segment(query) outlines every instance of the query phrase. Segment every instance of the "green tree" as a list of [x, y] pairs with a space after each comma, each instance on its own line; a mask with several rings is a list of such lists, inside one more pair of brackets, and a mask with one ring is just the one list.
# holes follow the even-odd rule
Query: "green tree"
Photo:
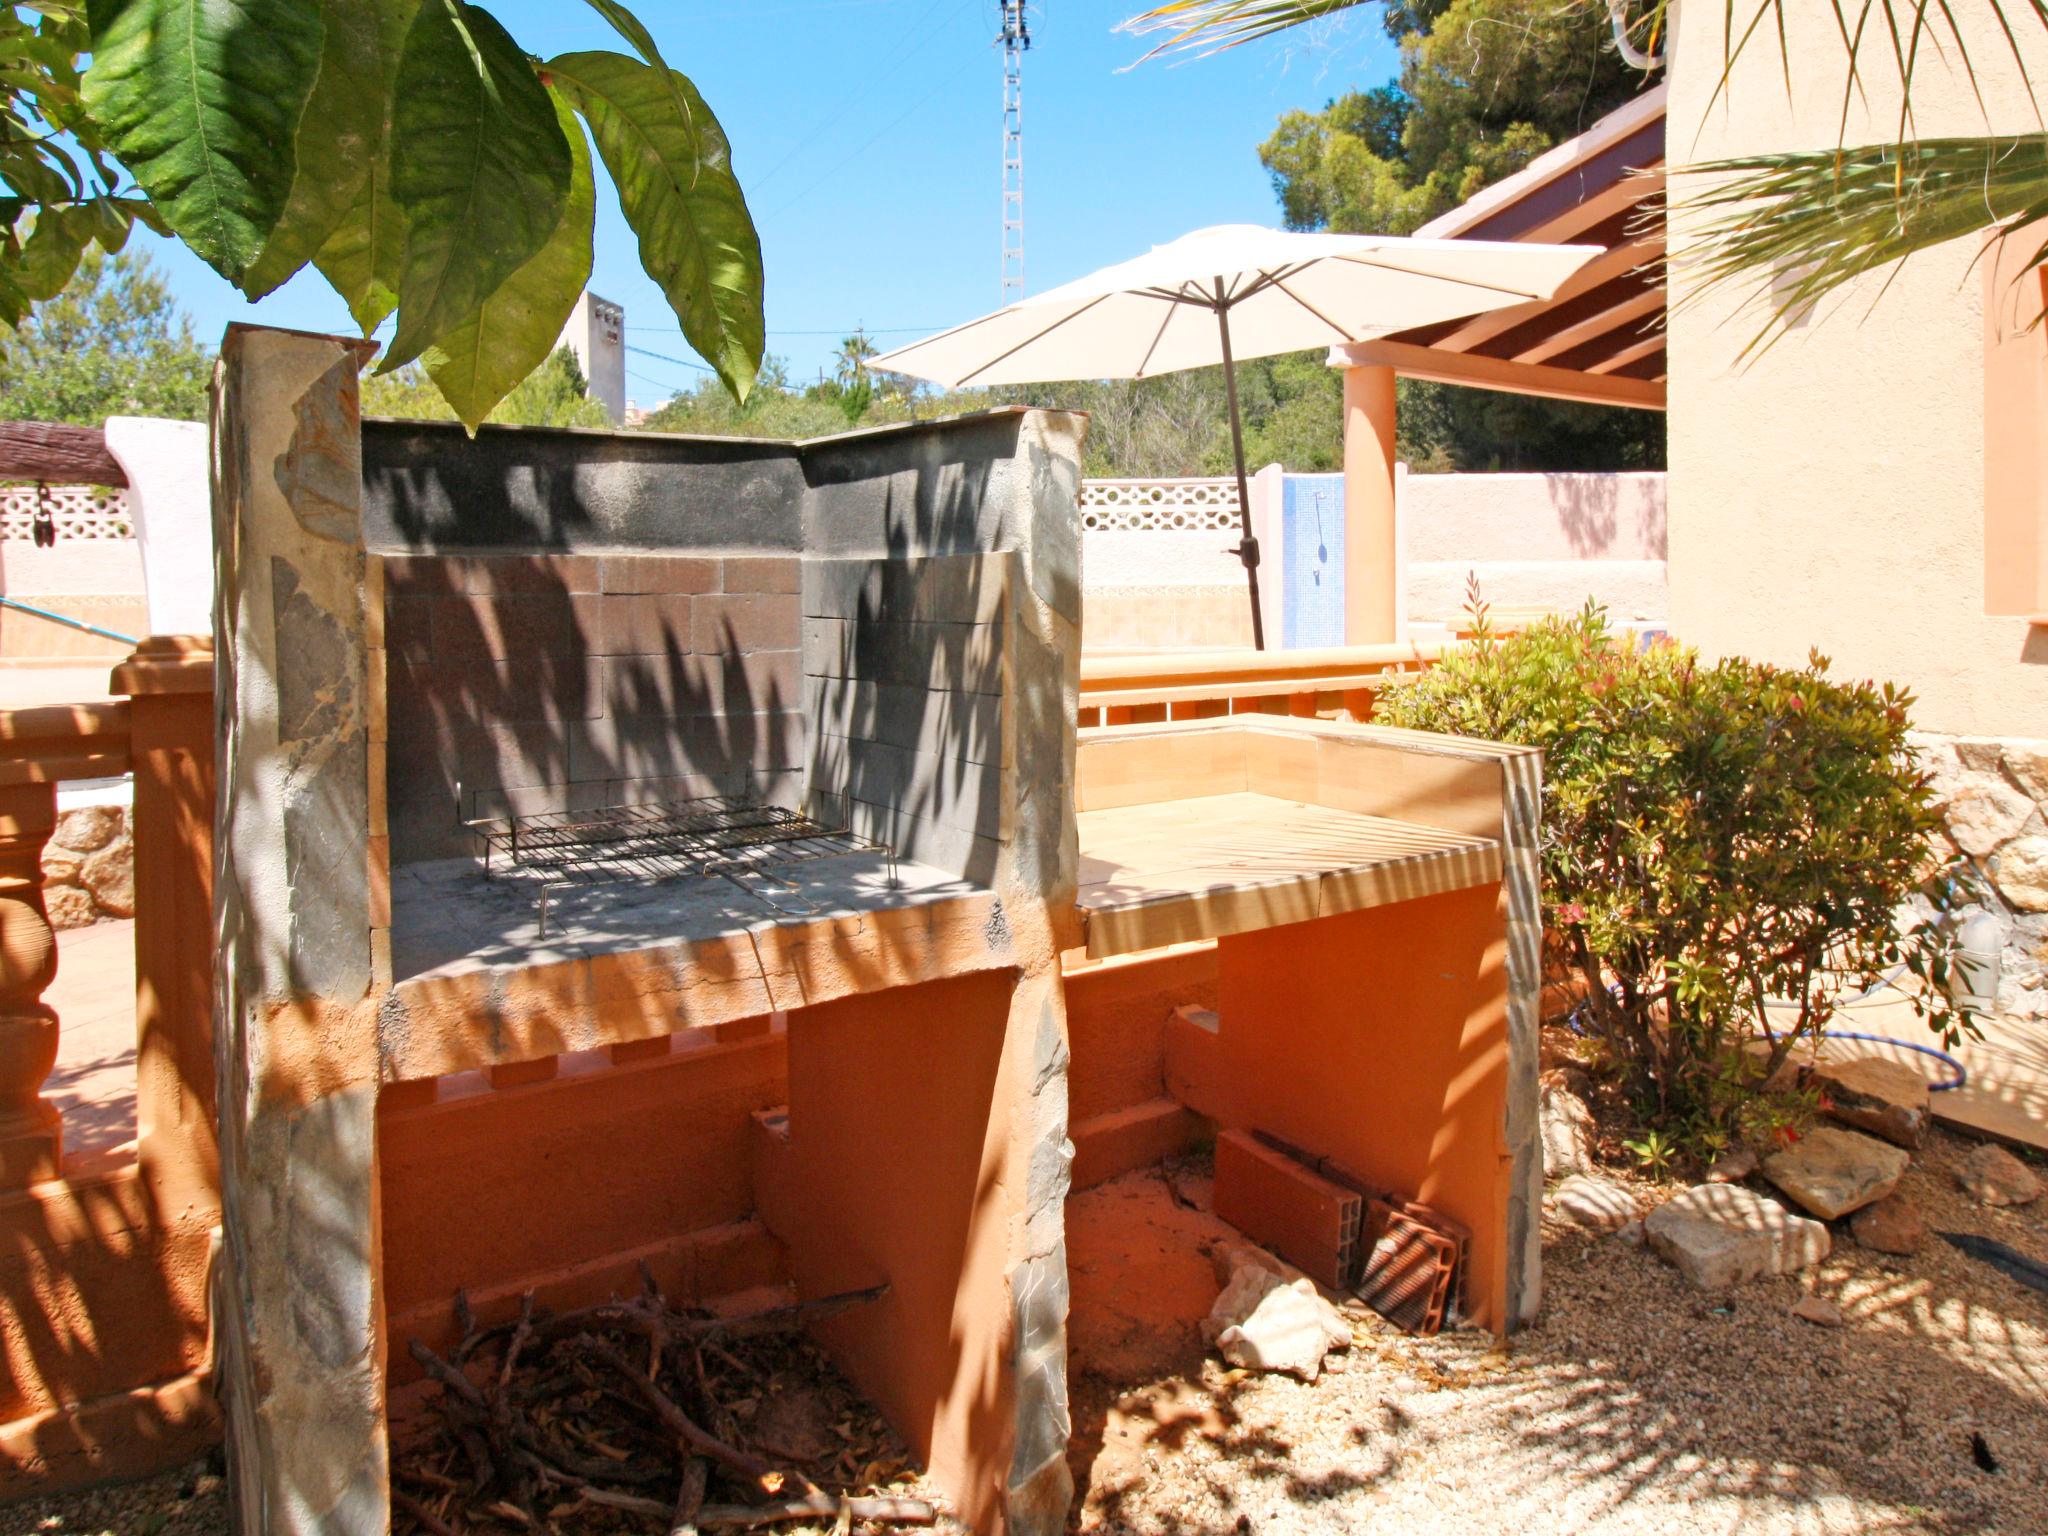
[[689, 79], [666, 64], [648, 31], [619, 0], [586, 0], [632, 47], [634, 55], [594, 49], [534, 60], [484, 7], [460, 0], [25, 0], [0, 6], [0, 334], [61, 290], [88, 245], [118, 252], [136, 220], [180, 240], [253, 300], [311, 264], [340, 292], [366, 336], [392, 315], [397, 328], [379, 366], [387, 372], [418, 362], [457, 415], [472, 427], [546, 358], [591, 271], [595, 186], [590, 144], [603, 160], [647, 272], [660, 284], [689, 341], [737, 397], [750, 389], [763, 349], [761, 250], [718, 122]]
[[[1594, 12], [1545, 0], [1419, 0], [1386, 7], [1382, 22], [1402, 46], [1399, 83], [1343, 94], [1317, 113], [1288, 112], [1259, 151], [1290, 228], [1408, 235], [1578, 131], [1641, 88], [1644, 76], [1615, 55]], [[1663, 466], [1664, 423], [1661, 414], [1555, 401], [1405, 379], [1401, 384], [1401, 452], [1414, 469], [1488, 471], [1655, 468]]]
[[[1703, 186], [1671, 209], [1699, 242], [1700, 291], [1768, 282], [1770, 307], [1779, 321], [1805, 313], [1821, 298], [1858, 276], [1886, 268], [1917, 252], [1970, 236], [2027, 241], [2023, 270], [2048, 259], [2048, 132], [2041, 131], [2022, 40], [2048, 30], [2048, 5], [1990, 0], [1960, 8], [1941, 0], [1837, 0], [1831, 12], [1840, 55], [1826, 64], [1840, 72], [1841, 122], [1846, 128], [1856, 104], [1895, 84], [1899, 103], [1895, 135], [1879, 141], [1820, 149], [1755, 155], [1674, 167], [1673, 175], [1699, 174]], [[1368, 4], [1382, 4], [1388, 24], [1435, 8], [1439, 0], [1169, 0], [1122, 23], [1127, 32], [1170, 34], [1151, 53], [1217, 52]], [[1918, 70], [1959, 71], [1978, 88], [1975, 47], [2009, 57], [2018, 68], [2037, 122], [2033, 131], [1921, 139], [1915, 130], [1913, 100]], [[1562, 12], [1590, 28], [1607, 27], [1616, 58], [1647, 80], [1665, 65], [1671, 0], [1581, 0]], [[1786, 88], [1819, 60], [1791, 57], [1783, 0], [1726, 5], [1721, 80], [1724, 85], [1745, 51], [1777, 47]]]
[[[613, 424], [602, 403], [588, 396], [588, 384], [573, 350], [564, 344], [551, 352], [541, 365], [515, 386], [485, 418], [489, 423], [606, 428]], [[362, 407], [364, 414], [419, 419], [455, 419], [455, 414], [418, 364], [407, 364], [387, 374], [367, 372], [362, 381]]]
[[0, 418], [98, 425], [114, 414], [205, 420], [212, 359], [194, 340], [189, 319], [178, 309], [160, 275], [144, 255], [86, 251], [64, 289], [27, 316], [0, 361]]
[[1644, 81], [1604, 45], [1603, 32], [1591, 13], [1542, 0], [1435, 0], [1430, 4], [1388, 9], [1386, 29], [1402, 45], [1399, 83], [1338, 96], [1321, 113], [1289, 112], [1260, 151], [1290, 228], [1408, 235], [1624, 102]]

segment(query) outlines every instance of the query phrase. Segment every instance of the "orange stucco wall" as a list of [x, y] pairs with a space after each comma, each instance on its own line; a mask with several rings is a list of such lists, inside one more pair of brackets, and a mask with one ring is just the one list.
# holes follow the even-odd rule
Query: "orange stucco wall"
[[1216, 1041], [1212, 1089], [1225, 1125], [1264, 1129], [1331, 1160], [1370, 1184], [1425, 1202], [1469, 1227], [1474, 1237], [1465, 1295], [1473, 1322], [1498, 1332], [1506, 1329], [1506, 1228], [1511, 1168], [1505, 1137], [1507, 1070], [1504, 969], [1506, 940], [1497, 887], [1488, 886], [1218, 940], [1221, 1026]]
[[790, 1014], [790, 1247], [799, 1293], [814, 1296], [889, 1281], [887, 1297], [819, 1329], [826, 1347], [925, 1460], [977, 1530], [993, 1528], [1008, 1450], [1007, 1285], [1002, 1269], [1017, 1192], [1006, 1107], [1018, 1102], [1005, 1035], [1014, 977], [996, 972], [848, 998]]

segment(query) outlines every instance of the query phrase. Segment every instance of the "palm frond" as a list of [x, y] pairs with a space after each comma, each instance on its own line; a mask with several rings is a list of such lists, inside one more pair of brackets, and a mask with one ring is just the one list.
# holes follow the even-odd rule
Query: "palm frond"
[[1165, 31], [1173, 34], [1151, 48], [1143, 59], [1182, 52], [1208, 56], [1308, 23], [1335, 15], [1375, 0], [1171, 0], [1120, 22], [1115, 30], [1141, 36]]
[[[1685, 302], [1747, 283], [1771, 285], [1774, 323], [1803, 312], [1848, 281], [1895, 264], [1912, 254], [1982, 231], [1996, 231], [1999, 240], [2040, 233], [2048, 218], [2048, 134], [1944, 138], [1842, 149], [1742, 157], [1684, 165], [1677, 174], [1712, 176], [1710, 183], [1673, 201], [1669, 216], [1688, 251], [1678, 271], [1691, 279]], [[2029, 266], [2048, 256], [2044, 245]]]

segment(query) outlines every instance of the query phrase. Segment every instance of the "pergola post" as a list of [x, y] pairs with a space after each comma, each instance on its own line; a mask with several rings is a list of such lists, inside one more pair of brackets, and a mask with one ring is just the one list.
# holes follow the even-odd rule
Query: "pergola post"
[[1352, 366], [1339, 348], [1331, 359], [1344, 365], [1345, 589], [1345, 642], [1351, 645], [1397, 642], [1398, 578], [1396, 503], [1396, 370], [1389, 365]]

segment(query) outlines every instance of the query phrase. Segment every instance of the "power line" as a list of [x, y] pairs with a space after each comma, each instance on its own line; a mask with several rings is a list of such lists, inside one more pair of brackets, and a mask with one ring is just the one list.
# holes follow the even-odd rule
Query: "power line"
[[818, 187], [834, 177], [848, 165], [932, 101], [966, 71], [964, 67], [943, 78], [934, 87], [821, 174], [794, 196], [763, 217], [764, 221], [778, 217], [805, 200]]
[[[858, 329], [870, 336], [889, 334], [906, 334], [936, 331], [946, 327], [933, 325], [874, 327], [858, 324], [852, 326], [812, 329], [782, 328], [769, 328], [765, 334], [773, 336], [824, 336], [843, 337]], [[627, 326], [627, 332], [677, 334], [672, 326]]]
[[624, 344], [625, 351], [664, 362], [692, 369], [702, 373], [713, 374], [715, 370], [703, 364], [684, 359], [671, 357], [629, 344]]
[[873, 99], [876, 89], [887, 82], [938, 35], [936, 29], [926, 29], [914, 46], [905, 47], [946, 0], [932, 0], [911, 23], [899, 41], [894, 59], [859, 91], [849, 91], [836, 109], [793, 145], [761, 177], [750, 180], [750, 186], [756, 190], [762, 189], [800, 153], [809, 147], [857, 106]]

